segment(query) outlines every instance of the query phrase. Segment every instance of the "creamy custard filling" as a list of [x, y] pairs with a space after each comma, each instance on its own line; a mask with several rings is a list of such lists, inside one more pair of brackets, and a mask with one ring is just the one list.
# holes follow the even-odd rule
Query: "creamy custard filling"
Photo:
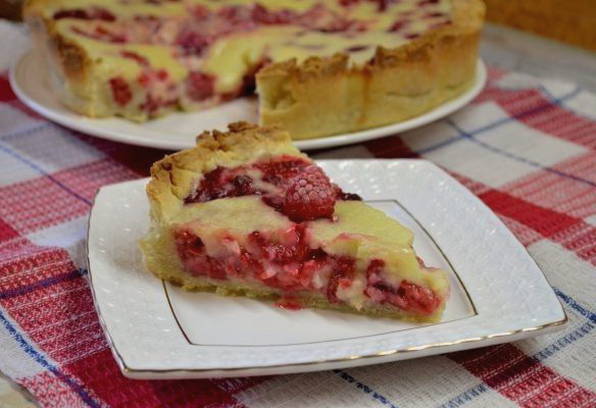
[[306, 292], [315, 292], [332, 304], [346, 303], [358, 309], [373, 304], [395, 307], [414, 315], [431, 315], [444, 303], [446, 283], [416, 259], [412, 246], [412, 234], [405, 227], [389, 225], [384, 213], [361, 204], [357, 195], [345, 193], [330, 181], [320, 168], [305, 158], [283, 155], [231, 168], [219, 167], [205, 173], [185, 200], [185, 206], [174, 221], [176, 226], [171, 230], [177, 253], [185, 271], [191, 275], [234, 282], [258, 282], [276, 290], [282, 296]]
[[185, 109], [201, 108], [252, 92], [255, 72], [265, 64], [294, 58], [301, 61], [311, 56], [330, 56], [338, 52], [347, 52], [353, 64], [362, 64], [370, 59], [378, 46], [389, 48], [397, 47], [430, 30], [450, 23], [450, 0], [313, 0], [291, 1], [263, 0], [258, 2], [238, 0], [211, 1], [207, 0], [152, 1], [136, 0], [107, 0], [100, 3], [89, 0], [64, 0], [51, 3], [53, 7], [46, 10], [48, 17], [56, 20], [56, 30], [67, 39], [72, 39], [82, 46], [97, 65], [94, 74], [108, 86], [114, 105], [120, 109], [140, 111], [149, 116], [159, 115], [161, 111], [178, 107]]
[[246, 236], [238, 237], [224, 229], [211, 236], [198, 221], [177, 227], [173, 232], [177, 252], [185, 271], [195, 276], [240, 283], [246, 282], [263, 284], [278, 291], [280, 297], [293, 298], [299, 303], [297, 296], [304, 292], [316, 292], [333, 304], [345, 303], [358, 309], [371, 304], [389, 305], [415, 315], [431, 315], [441, 306], [443, 299], [439, 293], [404, 279], [393, 285], [383, 278], [385, 263], [380, 259], [371, 259], [365, 271], [358, 271], [356, 257], [331, 255], [320, 248], [312, 248], [308, 238], [308, 224], [292, 224], [288, 229], [273, 231], [253, 231]]

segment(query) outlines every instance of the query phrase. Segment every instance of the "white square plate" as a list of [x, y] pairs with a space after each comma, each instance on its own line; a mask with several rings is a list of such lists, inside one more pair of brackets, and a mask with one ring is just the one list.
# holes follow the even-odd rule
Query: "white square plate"
[[381, 209], [413, 230], [416, 250], [429, 265], [442, 267], [450, 273], [452, 290], [442, 322], [425, 325], [318, 310], [286, 311], [256, 300], [222, 297], [205, 293], [189, 293], [159, 280], [145, 270], [137, 243], [149, 226], [148, 205], [144, 189], [147, 179], [103, 187], [98, 193], [91, 215], [88, 241], [90, 274], [96, 307], [116, 359], [124, 374], [132, 378], [198, 378], [292, 373], [371, 364], [406, 359], [507, 342], [561, 328], [567, 319], [562, 307], [542, 273], [523, 247], [493, 213], [478, 199], [451, 177], [431, 163], [419, 160], [330, 160], [318, 162], [335, 182], [347, 191], [358, 193], [370, 204]]

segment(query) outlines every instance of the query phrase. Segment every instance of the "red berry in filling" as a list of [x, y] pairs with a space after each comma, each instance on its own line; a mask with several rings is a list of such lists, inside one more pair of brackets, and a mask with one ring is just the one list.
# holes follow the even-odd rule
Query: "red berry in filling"
[[350, 286], [343, 282], [350, 282], [353, 278], [355, 267], [355, 259], [348, 257], [341, 257], [336, 259], [334, 267], [329, 278], [326, 296], [331, 303], [339, 303], [340, 301], [336, 294], [339, 286]]
[[209, 98], [213, 96], [214, 92], [214, 84], [215, 78], [211, 75], [197, 71], [192, 71], [189, 75], [186, 81], [187, 83], [187, 93], [190, 98], [196, 101], [202, 101]]
[[443, 17], [445, 16], [445, 14], [440, 12], [429, 12], [424, 15], [424, 17], [428, 18], [432, 18]]
[[149, 113], [150, 114], [155, 113], [160, 107], [164, 105], [162, 99], [151, 94], [148, 94], [145, 101], [139, 105], [139, 108]]
[[298, 299], [288, 296], [283, 296], [277, 303], [276, 301], [276, 306], [286, 310], [298, 310], [302, 309], [302, 305]]
[[200, 202], [205, 202], [221, 198], [230, 197], [237, 197], [261, 193], [254, 188], [252, 178], [244, 174], [237, 174], [237, 171], [221, 167], [217, 168], [205, 174], [197, 190], [193, 195], [189, 196], [185, 199], [185, 203]]
[[158, 79], [158, 80], [163, 81], [167, 80], [169, 76], [168, 72], [166, 71], [167, 70], [161, 69], [157, 71], [156, 75]]
[[251, 16], [254, 21], [261, 24], [287, 24], [294, 17], [294, 13], [289, 10], [272, 11], [257, 3], [254, 6], [251, 13]]
[[128, 104], [132, 98], [132, 93], [128, 84], [122, 77], [115, 77], [111, 78], [109, 82], [112, 90], [112, 94], [114, 99], [119, 106], [124, 106]]
[[274, 160], [254, 164], [257, 169], [261, 170], [263, 174], [263, 180], [278, 186], [284, 185], [288, 180], [302, 171], [302, 169], [310, 165], [310, 163], [306, 160], [290, 156], [282, 156]]
[[399, 31], [404, 28], [407, 24], [407, 21], [396, 21], [389, 29], [388, 31], [393, 32]]
[[183, 260], [189, 259], [201, 255], [204, 251], [204, 244], [200, 238], [189, 231], [182, 230], [175, 232], [175, 239], [176, 245], [178, 252]]
[[365, 50], [370, 47], [366, 45], [355, 45], [357, 46], [353, 46], [346, 48], [347, 53], [348, 52], [357, 52]]
[[335, 190], [326, 175], [317, 167], [313, 165], [308, 167], [301, 173], [291, 179], [286, 194], [281, 211], [290, 218], [295, 221], [302, 221], [313, 220], [319, 218], [330, 218], [333, 214], [335, 202]]
[[144, 66], [149, 65], [149, 61], [144, 57], [135, 52], [131, 51], [124, 50], [120, 53], [123, 57], [128, 58], [134, 60], [140, 65]]
[[431, 5], [438, 4], [439, 2], [439, 0], [421, 0], [420, 2], [419, 0], [418, 6], [422, 6], [420, 7]]
[[93, 34], [88, 35], [97, 39], [114, 43], [125, 43], [127, 38], [123, 35], [109, 31], [109, 30], [101, 26], [97, 26]]
[[78, 9], [61, 10], [55, 13], [53, 17], [56, 20], [65, 18], [82, 19], [88, 20], [95, 19], [106, 21], [115, 21], [116, 17], [109, 11], [103, 8], [99, 7], [93, 7], [88, 10]]
[[178, 45], [183, 49], [185, 54], [190, 55], [201, 55], [202, 53], [211, 42], [209, 38], [197, 32], [189, 30], [183, 30], [178, 36], [175, 42]]

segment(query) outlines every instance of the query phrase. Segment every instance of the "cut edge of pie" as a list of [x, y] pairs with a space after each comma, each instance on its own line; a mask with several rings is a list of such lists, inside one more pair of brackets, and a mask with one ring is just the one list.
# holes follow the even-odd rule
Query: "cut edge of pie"
[[[431, 30], [403, 45], [393, 48], [377, 47], [375, 55], [365, 64], [348, 64], [349, 53], [342, 52], [326, 57], [312, 57], [300, 63], [291, 59], [273, 63], [259, 70], [257, 65], [249, 69], [256, 70], [256, 87], [259, 98], [259, 121], [261, 125], [283, 125], [295, 139], [307, 139], [360, 130], [402, 121], [421, 114], [460, 95], [472, 86], [475, 76], [478, 43], [485, 10], [482, 0], [451, 0], [451, 23]], [[90, 117], [122, 116], [140, 123], [152, 117], [150, 101], [137, 101], [134, 93], [130, 94], [124, 84], [109, 82], [113, 93], [118, 93], [123, 99], [147, 105], [148, 113], [123, 108], [114, 112], [108, 91], [97, 83], [94, 62], [83, 47], [61, 34], [56, 28], [56, 22], [44, 15], [44, 8], [53, 4], [54, 0], [30, 0], [25, 3], [24, 17], [50, 66], [50, 82], [54, 91], [62, 103], [74, 111]], [[160, 107], [159, 115], [178, 108], [179, 101]], [[208, 107], [210, 103], [185, 106], [190, 110]], [[184, 74], [178, 72], [171, 75], [181, 81]]]
[[[446, 272], [426, 266], [416, 255], [412, 247], [413, 233], [383, 213], [365, 204], [355, 195], [345, 193], [329, 181], [320, 168], [291, 145], [289, 133], [270, 127], [260, 127], [244, 123], [230, 124], [228, 132], [206, 132], [199, 136], [195, 148], [170, 155], [153, 165], [147, 190], [151, 211], [151, 228], [140, 244], [147, 268], [157, 277], [190, 290], [213, 292], [220, 295], [241, 296], [276, 302], [283, 307], [312, 307], [423, 322], [439, 321], [450, 291]], [[333, 192], [333, 205], [330, 213], [299, 219], [275, 199], [292, 195], [292, 184], [288, 187], [287, 181], [300, 178], [321, 183]], [[312, 203], [298, 209], [310, 211]], [[278, 176], [284, 172], [291, 175], [286, 179]]]

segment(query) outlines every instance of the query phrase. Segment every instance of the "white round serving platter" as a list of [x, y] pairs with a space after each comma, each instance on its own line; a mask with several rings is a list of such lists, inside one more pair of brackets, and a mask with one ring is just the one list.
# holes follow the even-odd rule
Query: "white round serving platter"
[[[76, 113], [61, 104], [50, 86], [45, 61], [37, 52], [29, 51], [11, 69], [9, 75], [10, 84], [20, 100], [29, 107], [46, 118], [66, 127], [100, 138], [136, 145], [174, 150], [189, 148], [195, 146], [195, 137], [204, 130], [225, 129], [228, 123], [241, 120], [258, 123], [257, 102], [256, 97], [245, 97], [207, 110], [196, 112], [177, 112], [143, 123], [136, 123], [120, 118], [89, 118]], [[300, 149], [307, 150], [335, 147], [374, 139], [395, 134], [425, 125], [450, 114], [469, 103], [483, 88], [487, 77], [485, 65], [479, 58], [477, 65], [476, 76], [474, 86], [457, 98], [445, 103], [426, 113], [412, 119], [394, 124], [346, 134], [308, 140], [296, 141], [295, 145]]]

